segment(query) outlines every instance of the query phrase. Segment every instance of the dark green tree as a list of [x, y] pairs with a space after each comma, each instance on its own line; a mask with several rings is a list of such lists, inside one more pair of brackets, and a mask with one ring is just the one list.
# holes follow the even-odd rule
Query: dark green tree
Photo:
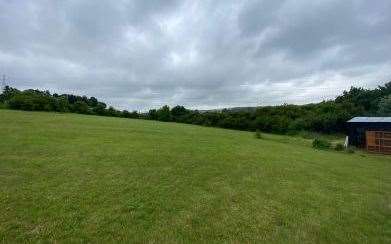
[[78, 113], [84, 114], [88, 114], [89, 112], [89, 108], [86, 102], [82, 101], [77, 101], [73, 104], [72, 109], [72, 111]]
[[166, 105], [157, 110], [157, 119], [160, 121], [164, 121], [166, 122], [171, 121], [171, 116], [170, 109], [168, 105]]
[[378, 113], [379, 116], [391, 116], [391, 95], [385, 96], [387, 97], [382, 98], [379, 104], [379, 108]]
[[97, 102], [99, 103], [94, 107], [92, 109], [93, 113], [97, 115], [105, 115], [106, 113], [106, 104], [101, 102]]
[[147, 118], [148, 119], [152, 120], [156, 120], [158, 119], [157, 110], [155, 109], [151, 109], [148, 111]]

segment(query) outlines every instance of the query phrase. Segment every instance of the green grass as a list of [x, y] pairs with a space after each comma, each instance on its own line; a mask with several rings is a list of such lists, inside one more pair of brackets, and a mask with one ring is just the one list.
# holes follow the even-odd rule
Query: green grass
[[311, 148], [311, 141], [300, 138], [262, 134], [263, 139], [256, 139], [252, 133], [171, 123], [69, 114], [27, 112], [0, 110], [0, 241], [9, 242], [41, 241], [94, 242], [108, 240], [113, 241], [169, 243], [208, 242], [257, 242], [261, 241], [283, 243], [391, 243], [391, 157], [361, 153], [352, 154], [340, 152], [315, 150]]

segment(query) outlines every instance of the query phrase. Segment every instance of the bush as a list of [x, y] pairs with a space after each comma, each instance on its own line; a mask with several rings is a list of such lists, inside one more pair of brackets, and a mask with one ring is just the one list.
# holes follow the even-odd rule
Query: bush
[[261, 139], [262, 137], [262, 135], [259, 129], [257, 129], [255, 133], [255, 137], [258, 139]]
[[313, 148], [320, 149], [329, 149], [331, 146], [330, 142], [326, 141], [327, 140], [320, 139], [316, 138], [318, 139], [314, 139], [312, 144]]
[[354, 147], [348, 147], [346, 150], [347, 153], [355, 153]]
[[340, 143], [336, 144], [336, 145], [334, 149], [337, 151], [343, 151], [344, 150], [344, 146]]

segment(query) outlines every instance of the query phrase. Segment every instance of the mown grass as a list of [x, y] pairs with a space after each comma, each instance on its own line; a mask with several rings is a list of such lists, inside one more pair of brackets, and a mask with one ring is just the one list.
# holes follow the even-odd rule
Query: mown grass
[[360, 153], [352, 154], [330, 151], [319, 151], [311, 148], [311, 141], [297, 138], [262, 134], [262, 139], [255, 139], [252, 133], [171, 123], [66, 114], [27, 112], [0, 110], [0, 240], [5, 242], [46, 241], [84, 242], [110, 241], [187, 243], [192, 242], [257, 242], [261, 241], [283, 243], [391, 243], [391, 157]]

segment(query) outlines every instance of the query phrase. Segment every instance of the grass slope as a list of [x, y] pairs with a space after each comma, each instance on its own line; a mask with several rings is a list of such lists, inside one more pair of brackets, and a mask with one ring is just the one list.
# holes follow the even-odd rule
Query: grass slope
[[73, 241], [91, 241], [106, 240], [144, 242], [246, 242], [253, 241], [311, 243], [344, 243], [348, 242], [391, 243], [391, 157], [358, 153], [352, 154], [313, 150], [305, 140], [289, 137], [266, 135], [260, 140], [255, 139], [252, 133], [171, 123], [66, 114], [27, 112], [0, 110], [0, 240], [10, 242], [54, 240]]

